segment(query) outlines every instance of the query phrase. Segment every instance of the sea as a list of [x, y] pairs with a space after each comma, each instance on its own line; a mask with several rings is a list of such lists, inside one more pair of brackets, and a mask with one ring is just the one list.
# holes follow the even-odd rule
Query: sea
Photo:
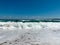
[[[60, 45], [60, 19], [58, 18], [49, 18], [47, 19], [0, 19], [0, 45], [11, 45], [9, 44], [14, 45]], [[16, 42], [16, 40], [17, 40], [17, 41]]]

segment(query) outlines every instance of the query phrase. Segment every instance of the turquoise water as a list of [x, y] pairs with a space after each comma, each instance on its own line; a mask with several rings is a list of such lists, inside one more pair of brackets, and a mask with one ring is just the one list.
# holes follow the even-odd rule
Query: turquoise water
[[60, 19], [54, 19], [56, 18], [52, 19], [0, 19], [0, 22], [7, 22], [9, 21], [14, 22], [60, 22]]

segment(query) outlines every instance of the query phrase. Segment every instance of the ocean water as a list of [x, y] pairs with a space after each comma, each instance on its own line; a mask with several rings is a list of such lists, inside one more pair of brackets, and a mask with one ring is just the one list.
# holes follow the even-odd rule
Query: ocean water
[[[36, 43], [38, 43], [40, 45], [60, 45], [60, 19], [43, 19], [45, 20], [41, 19], [36, 20], [38, 19], [20, 19], [22, 20], [14, 19], [0, 19], [0, 44], [3, 43], [4, 43], [3, 45], [8, 45], [9, 41], [12, 41], [10, 42], [14, 43], [13, 40], [19, 39], [19, 42], [21, 42], [15, 45], [19, 45], [19, 44], [22, 45], [34, 45], [32, 44], [37, 45]], [[24, 42], [29, 42], [29, 44], [27, 44]], [[6, 43], [3, 42], [8, 42], [5, 44]], [[22, 44], [20, 44], [20, 43], [21, 43]], [[12, 45], [13, 45], [14, 44], [12, 44]]]

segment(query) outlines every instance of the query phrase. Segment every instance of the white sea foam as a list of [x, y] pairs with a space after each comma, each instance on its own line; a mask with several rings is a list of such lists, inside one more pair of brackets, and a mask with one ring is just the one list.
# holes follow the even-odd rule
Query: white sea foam
[[41, 29], [46, 27], [47, 28], [55, 29], [59, 29], [60, 23], [55, 23], [57, 22], [53, 23], [55, 22], [24, 22], [26, 23], [20, 22], [0, 22], [0, 28], [3, 29], [10, 29], [8, 30], [13, 29], [18, 29], [16, 28], [21, 29]]
[[[44, 43], [46, 43], [46, 45], [47, 45], [47, 43], [50, 43], [51, 45], [59, 45], [60, 43], [59, 42], [60, 42], [60, 22], [25, 22], [24, 24], [23, 22], [0, 22], [0, 37], [1, 37], [0, 42], [4, 41], [14, 39], [15, 37], [19, 37], [20, 40], [20, 43], [22, 41], [24, 42], [24, 41], [27, 41], [27, 42], [30, 41], [33, 42], [34, 40], [35, 42], [39, 42], [40, 44], [43, 45]], [[32, 38], [29, 41], [28, 38]], [[30, 34], [27, 34], [27, 33], [30, 33]], [[22, 37], [22, 39], [21, 38]], [[2, 36], [1, 35], [2, 35]], [[39, 41], [40, 41], [40, 42]]]

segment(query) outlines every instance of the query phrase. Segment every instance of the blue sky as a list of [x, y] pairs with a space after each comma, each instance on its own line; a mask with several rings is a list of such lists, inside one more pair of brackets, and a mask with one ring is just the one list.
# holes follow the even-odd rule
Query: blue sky
[[11, 17], [15, 16], [13, 17], [26, 16], [34, 16], [47, 17], [60, 17], [60, 0], [0, 0], [0, 16], [13, 16]]

